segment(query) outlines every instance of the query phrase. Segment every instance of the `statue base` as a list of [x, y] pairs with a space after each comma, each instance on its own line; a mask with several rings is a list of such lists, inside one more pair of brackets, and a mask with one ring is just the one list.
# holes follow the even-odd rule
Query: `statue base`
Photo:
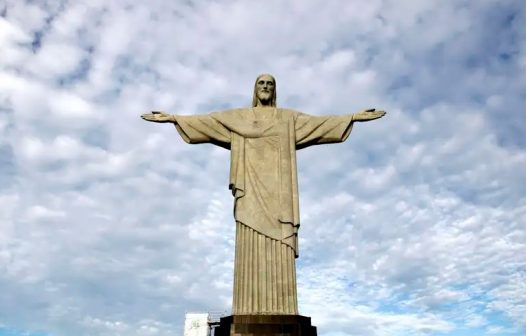
[[311, 318], [298, 315], [232, 315], [221, 318], [219, 324], [215, 329], [214, 336], [265, 336], [316, 336], [317, 332], [316, 327], [311, 325]]

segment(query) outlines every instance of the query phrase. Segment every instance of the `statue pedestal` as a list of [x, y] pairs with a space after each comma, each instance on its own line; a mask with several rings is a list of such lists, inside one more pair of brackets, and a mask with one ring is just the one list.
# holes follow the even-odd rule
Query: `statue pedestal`
[[214, 336], [291, 336], [317, 336], [316, 327], [311, 325], [311, 318], [298, 315], [232, 315], [220, 319], [220, 323], [215, 329]]

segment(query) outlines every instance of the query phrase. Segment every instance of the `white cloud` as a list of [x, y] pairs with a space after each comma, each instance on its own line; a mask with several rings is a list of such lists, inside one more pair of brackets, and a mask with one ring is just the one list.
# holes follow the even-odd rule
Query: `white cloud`
[[[298, 154], [302, 221], [298, 275], [301, 312], [310, 316], [324, 335], [427, 335], [485, 328], [488, 333], [522, 334], [524, 330], [524, 247], [526, 243], [525, 165], [524, 78], [524, 4], [493, 1], [478, 3], [444, 1], [368, 1], [285, 3], [277, 0], [254, 4], [237, 1], [192, 3], [160, 2], [141, 4], [133, 1], [76, 3], [22, 3], [9, 0], [0, 22], [0, 155], [0, 192], [0, 325], [25, 330], [41, 330], [54, 335], [169, 335], [181, 333], [184, 311], [228, 310], [231, 292], [234, 229], [231, 197], [227, 189], [229, 152], [208, 145], [192, 146], [183, 143], [172, 126], [145, 124], [138, 115], [153, 109], [190, 115], [250, 104], [254, 76], [265, 71], [277, 75], [278, 104], [315, 114], [340, 114], [371, 107], [385, 108], [389, 114], [378, 122], [356, 125], [347, 143], [301, 150]], [[503, 316], [502, 322], [492, 319], [492, 313]]]
[[44, 43], [42, 47], [28, 65], [27, 69], [31, 70], [35, 75], [42, 79], [51, 80], [65, 76], [75, 71], [75, 70], [83, 56], [83, 52], [79, 47], [65, 43]]
[[38, 221], [44, 219], [56, 219], [65, 217], [65, 213], [61, 211], [56, 211], [40, 205], [37, 205], [33, 206], [29, 209], [27, 214], [28, 220], [33, 221]]

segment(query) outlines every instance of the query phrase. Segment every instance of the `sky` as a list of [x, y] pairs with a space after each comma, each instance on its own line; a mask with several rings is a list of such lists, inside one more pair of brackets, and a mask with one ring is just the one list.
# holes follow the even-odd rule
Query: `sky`
[[182, 335], [185, 312], [229, 312], [231, 306], [234, 248], [233, 200], [228, 189], [229, 151], [209, 144], [187, 145], [170, 124], [145, 123], [139, 116], [154, 109], [188, 116], [250, 105], [255, 77], [264, 72], [276, 76], [278, 105], [315, 115], [339, 115], [374, 107], [388, 112], [381, 120], [356, 125], [346, 143], [307, 148], [298, 152], [301, 221], [299, 258], [297, 262], [299, 311], [310, 318], [321, 336], [419, 336], [526, 335], [526, 119], [523, 112], [526, 104], [526, 1], [403, 0], [204, 1], [39, 1], [1, 0], [0, 5], [0, 336], [155, 336]]

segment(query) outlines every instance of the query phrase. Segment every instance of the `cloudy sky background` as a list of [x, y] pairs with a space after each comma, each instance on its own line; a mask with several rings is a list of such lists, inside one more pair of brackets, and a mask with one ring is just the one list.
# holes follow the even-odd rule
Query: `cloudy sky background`
[[183, 114], [196, 114], [249, 105], [254, 78], [264, 71], [277, 77], [278, 105], [313, 114], [343, 114], [375, 106], [389, 111], [380, 121], [357, 125], [346, 143], [305, 149], [298, 153], [302, 224], [298, 278], [300, 312], [311, 317], [321, 335], [391, 336], [402, 335], [524, 335], [526, 331], [526, 89], [526, 1], [446, 1], [416, 0], [266, 1], [33, 1], [5, 0], [0, 3], [0, 336], [49, 336], [182, 335], [185, 312], [228, 311], [231, 303], [234, 229], [231, 195], [228, 190], [229, 151], [210, 145], [186, 145], [172, 126], [143, 122], [138, 115], [153, 109]]

